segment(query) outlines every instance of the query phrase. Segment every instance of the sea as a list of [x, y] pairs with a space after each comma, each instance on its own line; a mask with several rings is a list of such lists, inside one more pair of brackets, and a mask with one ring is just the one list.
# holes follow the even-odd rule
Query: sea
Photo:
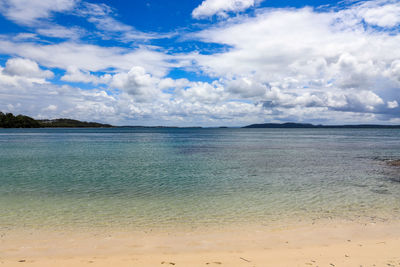
[[0, 129], [0, 229], [62, 229], [71, 228], [90, 229], [166, 229], [208, 227], [227, 227], [233, 225], [286, 225], [291, 223], [335, 220], [368, 222], [400, 220], [400, 169], [387, 163], [400, 159], [400, 129], [256, 129], [234, 128], [131, 128], [49, 129]]

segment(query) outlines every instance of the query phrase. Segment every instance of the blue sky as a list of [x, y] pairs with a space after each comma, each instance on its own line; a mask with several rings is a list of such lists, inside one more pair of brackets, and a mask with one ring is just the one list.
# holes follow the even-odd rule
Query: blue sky
[[400, 124], [400, 35], [400, 2], [391, 0], [342, 1], [206, 0], [187, 1], [161, 0], [119, 1], [51, 0], [32, 1], [25, 0], [0, 0], [0, 110], [4, 112], [22, 113], [38, 118], [51, 118], [64, 117], [123, 125], [164, 125], [239, 126], [252, 123], [293, 121], [330, 124], [349, 123], [367, 123]]

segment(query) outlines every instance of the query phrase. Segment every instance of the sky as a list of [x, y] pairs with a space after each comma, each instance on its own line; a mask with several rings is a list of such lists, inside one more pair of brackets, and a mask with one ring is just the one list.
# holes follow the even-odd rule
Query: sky
[[343, 1], [317, 0], [292, 1], [276, 0], [122, 0], [106, 1], [84, 0], [0, 0], [0, 111], [31, 116], [38, 119], [67, 118], [108, 123], [116, 125], [213, 126], [242, 126], [254, 123], [275, 122], [299, 122], [319, 124], [339, 124], [362, 123], [400, 124], [400, 0]]

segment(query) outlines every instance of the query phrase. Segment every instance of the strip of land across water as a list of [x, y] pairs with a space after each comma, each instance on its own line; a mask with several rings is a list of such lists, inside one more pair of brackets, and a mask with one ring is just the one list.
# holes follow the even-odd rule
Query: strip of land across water
[[[186, 127], [170, 126], [147, 126], [137, 125], [117, 126], [96, 122], [89, 122], [72, 119], [63, 118], [55, 119], [43, 119], [37, 120], [25, 115], [19, 115], [15, 116], [11, 113], [6, 113], [0, 112], [0, 128], [113, 128], [111, 127], [134, 128], [204, 128], [199, 126]], [[317, 125], [306, 123], [296, 123], [289, 122], [285, 123], [273, 123], [251, 124], [240, 128], [354, 128], [358, 129], [361, 128], [387, 128], [400, 129], [400, 125], [390, 125], [368, 124], [331, 125]], [[224, 126], [219, 127], [212, 127], [215, 128], [231, 128]]]
[[70, 119], [60, 118], [62, 119], [49, 119], [37, 120], [25, 115], [19, 115], [15, 116], [11, 113], [5, 113], [0, 112], [0, 128], [109, 128], [114, 126], [109, 124], [105, 124], [94, 122], [88, 122]]

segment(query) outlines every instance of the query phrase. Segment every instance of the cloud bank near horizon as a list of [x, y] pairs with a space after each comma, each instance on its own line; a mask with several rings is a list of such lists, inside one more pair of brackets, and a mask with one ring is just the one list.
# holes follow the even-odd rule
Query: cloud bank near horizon
[[[4, 18], [18, 26], [18, 31], [0, 33], [0, 53], [3, 59], [0, 63], [0, 111], [22, 113], [38, 118], [68, 117], [85, 120], [95, 120], [119, 125], [126, 124], [201, 125], [205, 126], [226, 125], [243, 125], [252, 123], [285, 121], [323, 123], [376, 123], [393, 124], [400, 123], [400, 2], [388, 0], [364, 1], [342, 7], [282, 7], [276, 8], [260, 6], [261, 1], [249, 0], [218, 1], [205, 0], [186, 15], [193, 20], [184, 28], [172, 28], [167, 32], [138, 30], [137, 26], [120, 20], [118, 10], [104, 3], [66, 0], [42, 1], [0, 0], [0, 11]], [[214, 16], [218, 19], [206, 19], [200, 26], [197, 20]]]

